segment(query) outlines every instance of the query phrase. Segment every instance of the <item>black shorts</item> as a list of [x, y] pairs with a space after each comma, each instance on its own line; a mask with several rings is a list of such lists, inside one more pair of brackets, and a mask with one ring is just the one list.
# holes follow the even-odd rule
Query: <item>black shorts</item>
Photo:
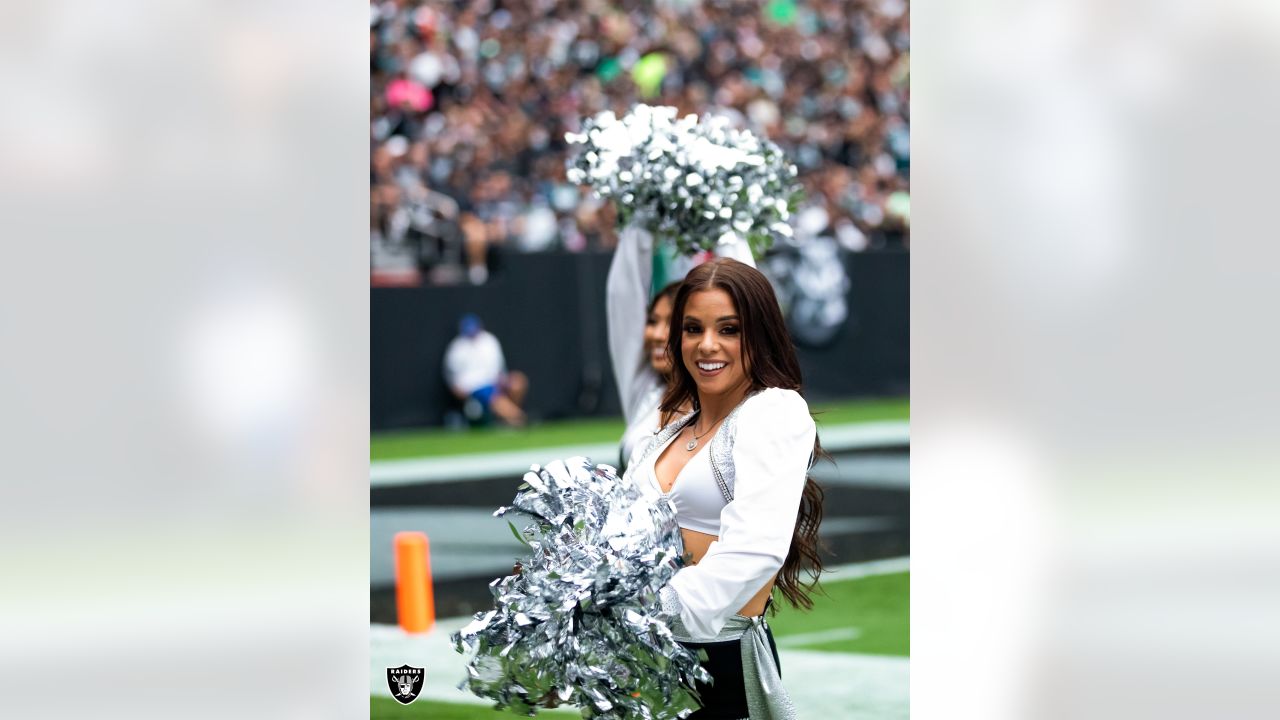
[[[741, 720], [749, 715], [746, 695], [741, 652], [741, 639], [721, 642], [703, 643], [680, 643], [696, 654], [699, 649], [706, 650], [707, 659], [701, 663], [714, 679], [714, 684], [696, 683], [696, 689], [700, 696], [703, 707], [689, 716], [687, 720]], [[774, 660], [778, 665], [780, 677], [781, 671], [776, 645], [771, 630], [765, 629]]]

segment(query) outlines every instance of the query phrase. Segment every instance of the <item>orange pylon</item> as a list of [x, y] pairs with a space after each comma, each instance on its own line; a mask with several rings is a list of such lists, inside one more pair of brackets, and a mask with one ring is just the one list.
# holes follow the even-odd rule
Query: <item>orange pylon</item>
[[433, 627], [435, 620], [434, 600], [431, 575], [428, 538], [423, 532], [398, 532], [394, 538], [394, 547], [396, 574], [398, 621], [402, 629], [411, 633], [427, 632]]

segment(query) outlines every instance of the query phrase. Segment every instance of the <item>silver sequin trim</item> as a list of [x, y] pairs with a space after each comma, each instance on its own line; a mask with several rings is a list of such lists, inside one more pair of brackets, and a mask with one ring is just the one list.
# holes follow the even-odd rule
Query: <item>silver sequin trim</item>
[[732, 502], [736, 485], [736, 472], [732, 457], [736, 434], [736, 417], [753, 393], [745, 398], [726, 418], [720, 429], [713, 438], [709, 452], [714, 477], [726, 503]]

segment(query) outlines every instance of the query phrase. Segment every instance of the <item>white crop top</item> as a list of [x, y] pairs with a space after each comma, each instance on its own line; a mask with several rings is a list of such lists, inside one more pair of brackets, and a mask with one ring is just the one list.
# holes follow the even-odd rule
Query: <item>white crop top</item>
[[[708, 450], [712, 437], [701, 438], [694, 455], [679, 472], [669, 492], [664, 494], [676, 505], [678, 525], [682, 528], [712, 535], [720, 535], [720, 514], [727, 504], [714, 478]], [[662, 447], [651, 452], [644, 462], [642, 471], [652, 490], [662, 495], [661, 484], [656, 476], [656, 461], [667, 447], [681, 437], [678, 433]], [[671, 452], [681, 452], [684, 448], [679, 448]]]

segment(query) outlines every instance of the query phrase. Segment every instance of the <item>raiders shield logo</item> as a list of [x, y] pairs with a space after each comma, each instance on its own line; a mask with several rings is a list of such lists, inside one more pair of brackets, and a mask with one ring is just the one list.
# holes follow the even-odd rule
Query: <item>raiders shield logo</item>
[[422, 691], [425, 677], [423, 669], [406, 665], [395, 668], [387, 668], [387, 675], [388, 685], [392, 693], [393, 698], [402, 704], [407, 705], [415, 700]]

